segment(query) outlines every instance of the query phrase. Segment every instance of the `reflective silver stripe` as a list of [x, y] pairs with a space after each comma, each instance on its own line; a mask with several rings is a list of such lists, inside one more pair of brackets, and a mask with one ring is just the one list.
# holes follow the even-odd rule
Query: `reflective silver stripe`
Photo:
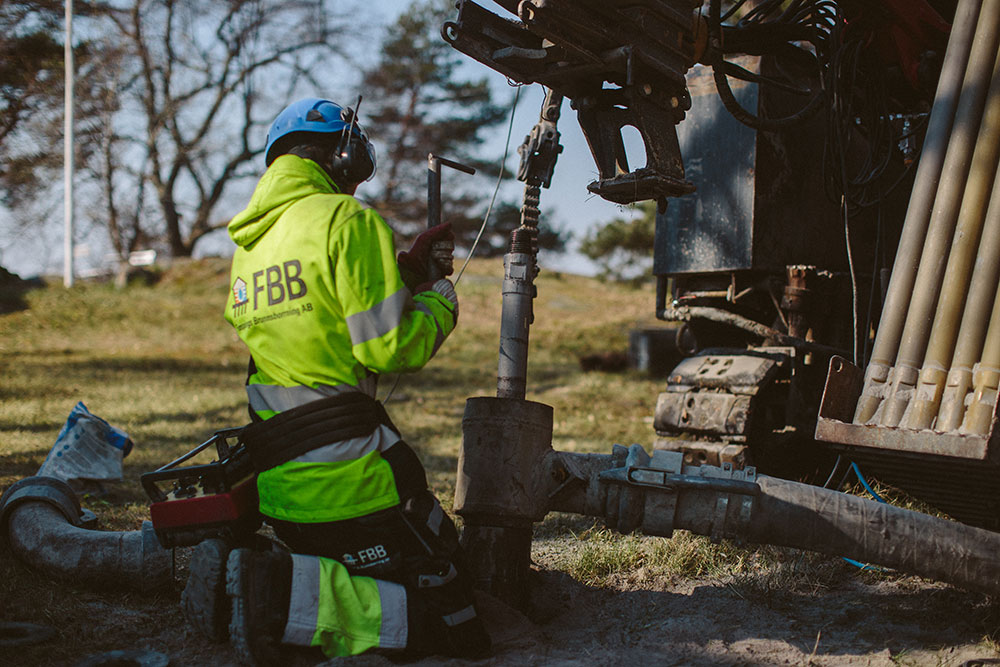
[[412, 308], [413, 303], [411, 295], [408, 289], [404, 287], [367, 310], [347, 316], [346, 321], [352, 342], [355, 345], [378, 338], [398, 327], [402, 321], [403, 314], [408, 307]]
[[426, 524], [435, 536], [439, 536], [440, 527], [443, 520], [444, 514], [439, 502], [435, 497], [434, 500], [434, 506], [428, 516]]
[[250, 406], [255, 411], [265, 411], [282, 412], [322, 398], [350, 392], [360, 391], [374, 398], [377, 384], [377, 375], [368, 375], [356, 386], [348, 384], [332, 385], [319, 385], [315, 387], [309, 387], [302, 385], [287, 387], [277, 385], [255, 384], [249, 384], [246, 388]]
[[291, 460], [296, 462], [309, 463], [321, 463], [356, 460], [374, 451], [384, 451], [401, 440], [399, 436], [386, 425], [381, 425], [369, 436], [361, 437], [335, 442], [309, 451]]
[[380, 599], [381, 613], [381, 623], [379, 639], [379, 647], [389, 649], [404, 649], [407, 643], [408, 633], [406, 590], [401, 584], [376, 579]]
[[317, 629], [319, 606], [320, 563], [318, 557], [296, 554], [292, 554], [293, 571], [288, 619], [281, 643], [303, 646], [310, 646]]
[[452, 614], [441, 617], [448, 626], [455, 626], [470, 620], [476, 618], [477, 614], [473, 606], [469, 604], [469, 606]]
[[427, 305], [422, 303], [416, 303], [415, 309], [428, 315], [434, 323], [436, 328], [436, 336], [431, 355], [432, 357], [441, 346], [445, 340], [445, 336], [439, 322], [438, 322], [433, 313]]

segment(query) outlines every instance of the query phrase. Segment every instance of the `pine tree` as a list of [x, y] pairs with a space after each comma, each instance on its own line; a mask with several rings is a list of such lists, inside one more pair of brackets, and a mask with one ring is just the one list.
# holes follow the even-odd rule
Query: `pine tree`
[[[364, 100], [360, 115], [379, 152], [378, 188], [373, 196], [370, 189], [364, 194], [397, 230], [407, 235], [418, 232], [427, 222], [427, 156], [432, 153], [471, 165], [487, 174], [496, 174], [496, 165], [480, 159], [475, 150], [485, 133], [505, 119], [507, 110], [494, 103], [487, 78], [463, 78], [459, 73], [464, 60], [440, 36], [440, 27], [454, 12], [448, 0], [417, 0], [387, 31], [377, 63], [364, 73]], [[475, 218], [485, 207], [473, 192], [477, 185], [482, 189], [487, 180], [448, 171], [443, 176], [443, 220], [452, 220], [461, 243], [479, 227]]]
[[617, 218], [587, 233], [580, 246], [580, 252], [598, 264], [601, 270], [599, 275], [602, 279], [609, 280], [639, 282], [650, 275], [655, 230], [656, 202], [647, 201], [639, 204], [639, 215], [630, 219]]

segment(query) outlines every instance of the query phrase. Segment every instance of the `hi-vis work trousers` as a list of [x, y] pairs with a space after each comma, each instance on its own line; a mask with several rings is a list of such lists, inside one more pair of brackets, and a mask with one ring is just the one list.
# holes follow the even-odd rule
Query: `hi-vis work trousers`
[[434, 641], [446, 642], [446, 638], [429, 636], [427, 617], [443, 618], [446, 626], [454, 626], [476, 619], [471, 590], [464, 574], [456, 528], [431, 492], [423, 490], [400, 505], [359, 518], [335, 522], [308, 524], [269, 520], [278, 535], [294, 553], [290, 610], [283, 643], [320, 647], [327, 657], [355, 655], [373, 648], [435, 650]]

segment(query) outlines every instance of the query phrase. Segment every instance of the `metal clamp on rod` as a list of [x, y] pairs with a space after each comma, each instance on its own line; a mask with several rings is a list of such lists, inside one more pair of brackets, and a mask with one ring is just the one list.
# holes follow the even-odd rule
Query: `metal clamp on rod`
[[558, 156], [563, 150], [557, 125], [560, 115], [563, 96], [549, 89], [543, 102], [539, 120], [518, 148], [520, 160], [516, 178], [530, 186], [549, 188]]
[[746, 534], [755, 500], [761, 495], [761, 488], [756, 482], [756, 470], [752, 467], [736, 471], [729, 462], [721, 466], [685, 466], [681, 452], [655, 451], [650, 458], [638, 444], [628, 448], [615, 446], [615, 466], [597, 474], [599, 485], [603, 487], [604, 516], [610, 526], [624, 533], [640, 528], [647, 534], [669, 537], [675, 527], [689, 529], [714, 539], [740, 537]]
[[[626, 484], [659, 490], [668, 493], [674, 493], [683, 489], [696, 489], [726, 493], [734, 493], [754, 496], [760, 493], [760, 486], [752, 481], [748, 481], [677, 474], [672, 474], [652, 467], [630, 467], [628, 468], [618, 468], [602, 472], [599, 477], [603, 481]], [[748, 479], [754, 479], [756, 475], [753, 467], [745, 469]]]

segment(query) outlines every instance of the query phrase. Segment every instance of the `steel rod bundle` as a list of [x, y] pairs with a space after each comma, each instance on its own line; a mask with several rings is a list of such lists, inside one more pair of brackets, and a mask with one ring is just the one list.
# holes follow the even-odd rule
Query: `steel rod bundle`
[[996, 297], [1000, 256], [1000, 84], [1000, 0], [960, 0], [940, 80], [871, 359], [855, 411], [854, 423], [915, 429], [987, 434], [990, 428], [1000, 369], [1000, 316], [993, 305]]
[[864, 389], [856, 408], [855, 423], [866, 423], [872, 418], [882, 401], [902, 333], [907, 303], [913, 287], [920, 255], [941, 173], [958, 102], [981, 7], [981, 0], [961, 0], [957, 9], [943, 65], [902, 233], [870, 362], [866, 370]]
[[[1000, 58], [995, 62], [987, 105], [949, 255], [917, 389], [901, 424], [908, 428], [930, 428], [938, 414], [946, 378], [954, 352], [972, 270], [979, 246], [1000, 153]], [[977, 346], [981, 351], [982, 339]]]

